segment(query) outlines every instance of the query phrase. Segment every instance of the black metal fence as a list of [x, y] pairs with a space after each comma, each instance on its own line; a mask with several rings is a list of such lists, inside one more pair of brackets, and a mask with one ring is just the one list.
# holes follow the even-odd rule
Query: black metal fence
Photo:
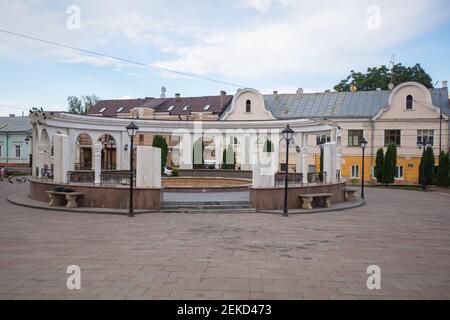
[[324, 183], [327, 181], [326, 177], [327, 173], [325, 172], [311, 172], [307, 174], [307, 177], [308, 183]]
[[53, 178], [53, 170], [49, 168], [41, 168], [41, 179], [48, 179], [52, 180]]
[[67, 179], [69, 183], [94, 183], [95, 179], [95, 172], [90, 170], [82, 171], [77, 170], [79, 171], [68, 171], [67, 174]]
[[[130, 170], [105, 170], [101, 172], [101, 184], [104, 185], [129, 185], [130, 183]], [[137, 171], [133, 170], [133, 185], [136, 185], [136, 172]]]
[[[303, 174], [301, 173], [297, 173], [289, 172], [288, 175], [288, 185], [302, 185], [303, 183]], [[277, 172], [275, 175], [275, 186], [284, 186], [285, 184], [285, 173], [283, 172]]]

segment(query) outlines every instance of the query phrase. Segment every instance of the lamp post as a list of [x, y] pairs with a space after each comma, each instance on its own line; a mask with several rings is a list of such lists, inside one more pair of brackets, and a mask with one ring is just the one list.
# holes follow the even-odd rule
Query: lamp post
[[364, 179], [365, 155], [365, 148], [367, 147], [368, 143], [364, 137], [363, 137], [360, 142], [360, 145], [362, 149], [362, 170], [361, 189], [361, 198], [364, 199]]
[[286, 141], [286, 155], [285, 176], [285, 186], [284, 199], [284, 203], [283, 216], [287, 217], [288, 215], [288, 173], [289, 153], [289, 145], [291, 140], [294, 133], [294, 129], [293, 131], [288, 124], [285, 129], [282, 130], [283, 139]]
[[[29, 166], [31, 169], [32, 165], [32, 152], [29, 152]], [[32, 138], [32, 136], [28, 135], [25, 139], [26, 144], [29, 145], [30, 142]]]
[[112, 159], [112, 149], [114, 145], [114, 141], [115, 142], [113, 138], [111, 137], [110, 136], [109, 145], [110, 147], [108, 152], [109, 156], [109, 169], [112, 170], [113, 170]]
[[133, 147], [134, 139], [136, 135], [139, 128], [134, 122], [131, 122], [126, 128], [128, 134], [130, 138], [130, 178], [129, 207], [129, 211], [128, 216], [130, 217], [134, 217], [133, 204], [133, 190], [134, 186], [133, 165], [133, 160], [134, 152]]
[[322, 182], [323, 182], [323, 163], [324, 149], [324, 145], [326, 142], [326, 141], [323, 137], [319, 142], [318, 144], [320, 148], [319, 168], [319, 181]]
[[426, 190], [427, 183], [426, 179], [425, 170], [425, 165], [424, 161], [425, 159], [424, 155], [427, 147], [431, 146], [432, 144], [431, 140], [426, 136], [424, 136], [419, 140], [417, 141], [417, 145], [419, 149], [422, 149], [423, 146], [424, 151], [422, 157], [421, 165], [422, 177], [422, 189], [425, 190]]

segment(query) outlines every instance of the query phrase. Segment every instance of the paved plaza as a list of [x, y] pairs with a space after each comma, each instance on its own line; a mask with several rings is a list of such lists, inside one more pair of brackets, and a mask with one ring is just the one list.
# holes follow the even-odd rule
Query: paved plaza
[[[28, 184], [13, 184], [3, 181], [0, 186], [0, 299], [344, 299], [450, 299], [450, 194], [366, 188], [367, 204], [363, 207], [345, 211], [283, 217], [272, 214], [185, 214], [161, 213], [140, 215], [133, 218], [115, 215], [46, 211], [16, 206], [7, 202], [6, 195], [27, 191]], [[77, 264], [81, 269], [81, 290], [69, 290], [66, 286], [66, 267]], [[381, 268], [381, 290], [369, 290], [366, 285], [368, 275], [366, 271], [371, 264]]]

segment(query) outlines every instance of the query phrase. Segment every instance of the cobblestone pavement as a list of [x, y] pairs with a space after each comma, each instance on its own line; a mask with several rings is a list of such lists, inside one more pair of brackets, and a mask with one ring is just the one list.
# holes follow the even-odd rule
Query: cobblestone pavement
[[[287, 218], [268, 214], [147, 214], [129, 218], [125, 216], [61, 212], [50, 212], [11, 205], [5, 200], [8, 194], [26, 190], [27, 185], [14, 185], [0, 181], [0, 299], [222, 299], [416, 299], [429, 298], [450, 299], [450, 195], [410, 191], [366, 189], [367, 206], [346, 211], [305, 215], [292, 215]], [[67, 290], [66, 285], [66, 267], [73, 264], [81, 267], [81, 290]], [[378, 265], [381, 269], [381, 290], [369, 290], [366, 286], [367, 276], [366, 270], [369, 265]]]

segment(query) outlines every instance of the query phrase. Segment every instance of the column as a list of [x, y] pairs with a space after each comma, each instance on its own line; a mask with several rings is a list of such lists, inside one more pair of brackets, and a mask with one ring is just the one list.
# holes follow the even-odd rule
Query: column
[[[294, 142], [295, 140], [295, 152], [296, 150], [295, 159], [294, 158], [296, 167], [295, 172], [300, 173], [298, 172], [302, 172], [302, 164], [301, 149], [303, 146], [303, 133], [295, 133]], [[300, 148], [299, 152], [297, 152], [297, 147]]]
[[253, 165], [252, 182], [253, 188], [273, 188], [275, 185], [275, 174], [278, 169], [278, 162], [274, 159], [278, 157], [278, 154], [274, 152], [258, 152], [256, 161]]
[[61, 134], [53, 134], [53, 146], [54, 150], [53, 155], [53, 168], [54, 172], [53, 173], [54, 177], [53, 179], [55, 183], [67, 183], [67, 172], [69, 168], [70, 151], [69, 150], [68, 136]]
[[181, 136], [180, 141], [178, 145], [180, 158], [179, 163], [180, 169], [193, 169], [193, 135], [190, 133], [185, 133]]
[[161, 188], [161, 149], [159, 148], [148, 146], [136, 146], [136, 188]]
[[102, 144], [97, 142], [98, 143], [94, 143], [92, 150], [92, 158], [93, 162], [92, 167], [95, 173], [94, 184], [100, 184], [101, 182], [101, 160]]
[[[33, 175], [40, 178], [41, 176], [41, 169], [43, 168], [44, 164], [44, 154], [46, 146], [45, 144], [37, 144], [36, 151], [36, 155], [34, 155], [33, 162]], [[37, 171], [36, 173], [36, 169], [37, 167]]]
[[326, 173], [326, 183], [335, 183], [336, 181], [336, 170], [337, 164], [336, 162], [337, 158], [336, 149], [336, 145], [335, 141], [330, 143], [325, 143], [324, 148], [324, 155], [323, 159], [324, 163], [324, 170]]

